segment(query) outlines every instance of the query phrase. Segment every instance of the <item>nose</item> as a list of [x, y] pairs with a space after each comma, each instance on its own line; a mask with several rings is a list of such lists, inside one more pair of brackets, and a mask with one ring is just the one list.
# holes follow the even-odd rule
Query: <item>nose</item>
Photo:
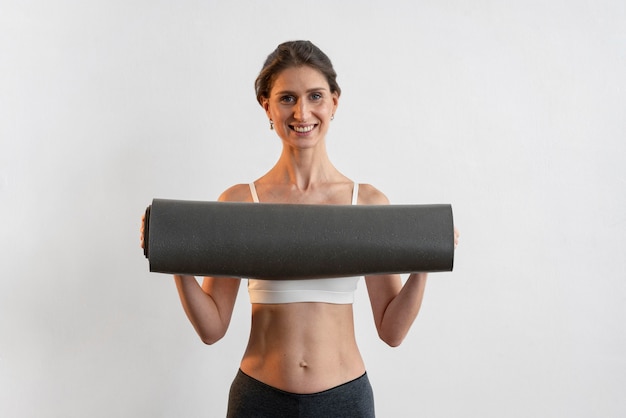
[[296, 103], [294, 111], [294, 118], [299, 121], [306, 121], [308, 116], [310, 112], [309, 106], [306, 100], [301, 99]]

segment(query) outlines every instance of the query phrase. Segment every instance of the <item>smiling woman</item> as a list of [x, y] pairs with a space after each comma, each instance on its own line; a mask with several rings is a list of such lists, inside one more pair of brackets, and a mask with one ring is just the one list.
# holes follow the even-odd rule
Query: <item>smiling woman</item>
[[[247, 281], [252, 307], [252, 328], [240, 369], [231, 387], [228, 408], [228, 417], [318, 416], [373, 417], [375, 413], [372, 391], [355, 337], [352, 301], [359, 277], [323, 278], [311, 280], [268, 280], [261, 276]], [[326, 135], [338, 106], [341, 91], [336, 81], [336, 74], [328, 57], [308, 40], [282, 43], [267, 59], [255, 83], [258, 101], [283, 144], [282, 151], [275, 165], [264, 175], [251, 183], [232, 186], [220, 195], [221, 202], [250, 202], [327, 205], [385, 205], [389, 202], [384, 194], [371, 185], [354, 182], [341, 173], [331, 162], [326, 151]], [[389, 274], [365, 277], [376, 328], [381, 339], [391, 346], [398, 346], [407, 334], [420, 309], [426, 283], [426, 273], [412, 273], [403, 285], [399, 275]], [[205, 277], [202, 286], [191, 276], [176, 274], [175, 279], [185, 312], [201, 338], [206, 344], [213, 344], [224, 336], [229, 326], [241, 278]]]
[[272, 126], [287, 146], [300, 147], [311, 147], [324, 138], [328, 130], [330, 122], [333, 118], [338, 104], [339, 96], [337, 92], [332, 92], [322, 73], [309, 66], [286, 68], [275, 81], [269, 96], [262, 98], [261, 104], [265, 110]]

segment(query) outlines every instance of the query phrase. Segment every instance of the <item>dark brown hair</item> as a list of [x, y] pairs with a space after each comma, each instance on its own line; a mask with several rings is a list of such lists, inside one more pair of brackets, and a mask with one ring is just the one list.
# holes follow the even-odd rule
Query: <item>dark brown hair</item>
[[337, 75], [328, 56], [310, 41], [300, 41], [290, 41], [280, 44], [267, 58], [255, 82], [255, 87], [257, 100], [261, 105], [263, 98], [268, 98], [274, 82], [279, 73], [288, 68], [303, 66], [308, 66], [321, 72], [327, 79], [331, 92], [340, 95], [341, 90], [336, 80]]

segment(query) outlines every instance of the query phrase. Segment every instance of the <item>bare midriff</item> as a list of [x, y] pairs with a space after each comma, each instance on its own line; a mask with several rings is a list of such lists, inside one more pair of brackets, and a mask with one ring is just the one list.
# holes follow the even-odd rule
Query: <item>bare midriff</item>
[[242, 371], [250, 376], [275, 388], [290, 392], [303, 394], [320, 392], [340, 385], [360, 377], [366, 370], [356, 343], [354, 332], [352, 304], [343, 305], [322, 303], [289, 303], [287, 304], [253, 304], [251, 332], [248, 345], [241, 364]]

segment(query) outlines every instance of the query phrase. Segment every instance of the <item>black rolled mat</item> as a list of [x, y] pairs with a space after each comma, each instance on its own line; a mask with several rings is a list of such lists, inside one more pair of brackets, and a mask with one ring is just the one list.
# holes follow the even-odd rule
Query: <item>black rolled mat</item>
[[152, 272], [206, 276], [247, 277], [267, 279], [296, 279], [338, 277], [392, 273], [450, 271], [453, 267], [454, 247], [454, 232], [452, 210], [449, 204], [429, 205], [316, 205], [253, 203], [210, 202], [155, 199], [146, 210], [144, 229], [144, 252]]

